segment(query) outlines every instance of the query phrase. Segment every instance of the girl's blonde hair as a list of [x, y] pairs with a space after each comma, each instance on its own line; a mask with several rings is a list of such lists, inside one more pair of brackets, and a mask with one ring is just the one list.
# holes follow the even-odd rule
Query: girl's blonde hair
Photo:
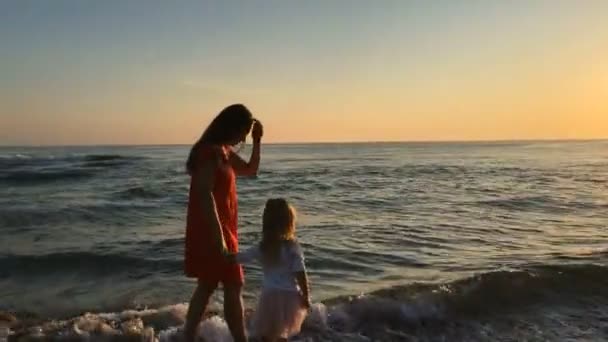
[[263, 214], [263, 233], [262, 240], [260, 244], [260, 248], [264, 262], [271, 264], [276, 264], [280, 257], [281, 247], [284, 242], [291, 242], [295, 240], [295, 233], [296, 211], [284, 198], [275, 198], [267, 200]]

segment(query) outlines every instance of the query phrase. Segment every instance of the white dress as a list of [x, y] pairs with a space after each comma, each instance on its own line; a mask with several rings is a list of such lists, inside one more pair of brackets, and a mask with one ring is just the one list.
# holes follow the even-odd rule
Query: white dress
[[299, 244], [294, 241], [286, 241], [282, 244], [279, 261], [272, 265], [265, 264], [258, 244], [242, 252], [237, 254], [236, 258], [238, 263], [249, 263], [257, 260], [262, 263], [263, 275], [262, 291], [254, 317], [254, 335], [259, 337], [278, 338], [288, 338], [299, 333], [302, 323], [306, 317], [307, 311], [303, 304], [300, 288], [296, 280], [296, 273], [306, 271], [303, 253]]

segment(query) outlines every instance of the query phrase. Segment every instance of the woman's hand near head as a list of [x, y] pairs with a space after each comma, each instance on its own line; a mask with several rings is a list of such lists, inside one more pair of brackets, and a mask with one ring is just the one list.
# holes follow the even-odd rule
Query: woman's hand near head
[[261, 139], [263, 135], [263, 126], [261, 122], [255, 119], [251, 131], [251, 135], [254, 141], [252, 150], [251, 155], [248, 161], [243, 160], [238, 154], [233, 151], [230, 153], [229, 160], [237, 175], [242, 176], [256, 176], [259, 170], [261, 147]]
[[254, 142], [259, 142], [261, 139], [263, 135], [263, 127], [262, 123], [258, 120], [256, 119], [253, 124], [251, 134]]

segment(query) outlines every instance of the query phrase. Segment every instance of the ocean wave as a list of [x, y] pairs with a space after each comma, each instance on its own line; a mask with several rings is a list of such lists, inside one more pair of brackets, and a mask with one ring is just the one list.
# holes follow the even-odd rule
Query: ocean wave
[[[416, 336], [432, 340], [468, 340], [485, 340], [490, 341], [505, 333], [512, 338], [533, 336], [538, 328], [535, 324], [550, 324], [551, 320], [539, 316], [538, 304], [542, 303], [554, 315], [558, 315], [560, 306], [568, 306], [569, 310], [577, 308], [582, 314], [580, 321], [569, 321], [570, 326], [582, 325], [591, 338], [597, 332], [601, 333], [602, 321], [587, 313], [589, 309], [602, 310], [608, 302], [608, 293], [604, 290], [608, 284], [608, 270], [605, 266], [587, 265], [541, 265], [515, 271], [498, 271], [486, 273], [444, 284], [408, 284], [384, 289], [362, 295], [333, 298], [314, 304], [303, 326], [302, 333], [294, 340], [371, 341], [407, 341]], [[70, 338], [121, 340], [126, 336], [170, 341], [180, 336], [187, 309], [187, 304], [176, 304], [159, 308], [129, 309], [112, 313], [89, 313], [66, 320], [52, 320], [47, 318], [31, 319], [32, 314], [14, 313], [9, 319], [12, 337], [36, 336], [40, 339]], [[207, 318], [199, 328], [199, 335], [211, 341], [229, 341], [229, 331], [219, 309], [212, 306]], [[539, 327], [553, 335], [542, 335], [544, 340], [573, 333], [562, 325]], [[247, 310], [246, 318], [250, 323], [253, 311]], [[512, 317], [521, 317], [520, 321]]]
[[[444, 284], [409, 284], [396, 286], [357, 296], [338, 297], [325, 301], [327, 314], [324, 318], [323, 331], [305, 331], [304, 336], [311, 336], [315, 340], [326, 340], [349, 341], [351, 336], [364, 336], [366, 341], [408, 341], [414, 337], [432, 340], [496, 340], [496, 336], [509, 336], [515, 340], [535, 335], [533, 330], [539, 329], [534, 324], [548, 324], [542, 310], [547, 310], [556, 316], [562, 307], [568, 312], [577, 311], [584, 317], [577, 322], [570, 318], [571, 326], [580, 325], [587, 328], [590, 335], [601, 333], [602, 317], [608, 315], [604, 308], [608, 303], [608, 292], [604, 291], [608, 283], [608, 270], [605, 266], [585, 264], [568, 266], [548, 265], [533, 266], [522, 270], [488, 272]], [[556, 335], [543, 337], [539, 340], [552, 340], [569, 334], [562, 325], [552, 326], [540, 326], [541, 330], [551, 331]], [[504, 332], [490, 331], [505, 325], [501, 320], [505, 320], [510, 329]], [[584, 314], [595, 309], [602, 310], [599, 317]], [[518, 319], [524, 327], [513, 336]]]
[[567, 211], [588, 210], [605, 209], [608, 205], [605, 203], [597, 203], [574, 201], [561, 201], [557, 198], [545, 196], [514, 196], [512, 197], [500, 198], [478, 201], [474, 204], [484, 207], [491, 207], [509, 210], [540, 211], [555, 213]]
[[[320, 156], [318, 157], [308, 157], [288, 158], [284, 158], [280, 159], [280, 163], [304, 163], [308, 164], [318, 162], [325, 162], [329, 161], [334, 162], [347, 162], [352, 163], [352, 157], [334, 157], [336, 156], [328, 157], [324, 157]], [[382, 161], [385, 159], [381, 157], [361, 157], [357, 158], [357, 162], [367, 162]]]
[[168, 259], [149, 259], [141, 258], [119, 254], [99, 254], [91, 252], [65, 252], [40, 255], [0, 255], [0, 279], [24, 275], [31, 275], [42, 276], [54, 274], [63, 274], [68, 273], [81, 274], [87, 274], [95, 276], [99, 276], [119, 273], [125, 271], [135, 271], [147, 273], [158, 272], [176, 272], [181, 269], [183, 264], [182, 260]]
[[144, 158], [135, 156], [111, 155], [106, 155], [100, 154], [98, 155], [86, 155], [82, 157], [82, 162], [84, 167], [112, 167], [127, 164], [138, 161]]
[[[0, 158], [0, 168], [6, 172], [3, 176], [0, 176], [0, 180], [11, 181], [27, 181], [31, 180], [41, 182], [51, 181], [59, 179], [70, 178], [70, 173], [77, 172], [83, 172], [89, 175], [91, 174], [89, 169], [95, 169], [118, 166], [135, 162], [145, 158], [138, 156], [96, 154], [87, 154], [85, 155], [65, 155], [61, 156], [47, 155], [40, 156], [18, 155], [2, 158]], [[64, 178], [62, 174], [66, 175]]]
[[90, 155], [85, 155], [82, 157], [84, 161], [108, 161], [119, 160], [130, 159], [133, 157], [129, 157], [121, 155], [116, 155], [108, 154], [110, 155], [98, 154], [94, 154]]
[[599, 185], [608, 183], [608, 178], [574, 178], [573, 180], [577, 182], [586, 183], [590, 183]]
[[[41, 226], [54, 226], [62, 224], [69, 224], [73, 226], [86, 224], [135, 225], [142, 224], [141, 220], [147, 219], [150, 211], [155, 210], [160, 210], [161, 204], [151, 201], [137, 203], [127, 202], [123, 203], [113, 202], [104, 202], [97, 204], [72, 205], [58, 208], [30, 207], [10, 207], [0, 211], [0, 231], [4, 228], [17, 228], [24, 230]], [[136, 217], [139, 221], [134, 220]]]
[[163, 193], [158, 190], [154, 190], [144, 186], [135, 186], [127, 189], [116, 192], [115, 196], [119, 198], [128, 200], [135, 199], [156, 199], [161, 198], [165, 196]]
[[72, 156], [60, 158], [41, 157], [23, 158], [16, 158], [5, 160], [0, 160], [0, 182], [10, 186], [37, 186], [50, 183], [63, 182], [71, 182], [87, 180], [99, 175], [102, 170], [109, 167], [115, 167], [124, 165], [135, 162], [142, 158], [136, 157], [113, 155], [87, 155], [78, 157]]
[[6, 154], [0, 154], [0, 162], [2, 162], [12, 160], [27, 160], [32, 158], [32, 156], [26, 154], [18, 153], [10, 153]]
[[38, 185], [42, 183], [45, 183], [61, 181], [73, 181], [85, 179], [94, 176], [93, 172], [87, 170], [77, 169], [61, 169], [59, 170], [50, 170], [28, 171], [18, 171], [6, 173], [0, 176], [0, 182], [8, 183], [11, 185]]
[[567, 254], [563, 253], [552, 253], [551, 256], [557, 260], [568, 261], [578, 261], [595, 262], [602, 263], [608, 260], [608, 248], [577, 248], [572, 252]]
[[459, 165], [437, 164], [431, 164], [427, 165], [423, 164], [412, 164], [410, 165], [404, 165], [400, 167], [393, 170], [393, 174], [402, 174], [408, 177], [415, 177], [420, 175], [424, 175], [426, 176], [430, 175], [451, 177], [457, 175], [462, 175], [472, 171], [464, 166]]
[[566, 298], [576, 301], [584, 297], [608, 300], [608, 292], [604, 291], [608, 283], [608, 268], [601, 265], [587, 264], [577, 265], [539, 265], [511, 271], [496, 271], [483, 273], [445, 284], [432, 284], [420, 283], [402, 285], [376, 291], [362, 296], [333, 298], [325, 303], [336, 307], [346, 305], [345, 310], [366, 312], [366, 317], [358, 317], [362, 322], [371, 319], [375, 316], [384, 316], [379, 313], [373, 313], [374, 309], [360, 309], [371, 304], [384, 301], [385, 305], [374, 305], [381, 308], [391, 306], [389, 303], [404, 305], [409, 308], [420, 306], [426, 308], [415, 315], [406, 315], [400, 324], [407, 323], [413, 319], [417, 321], [424, 319], [446, 319], [451, 317], [475, 316], [498, 313], [501, 311], [520, 310], [540, 302], [557, 304], [564, 303]]

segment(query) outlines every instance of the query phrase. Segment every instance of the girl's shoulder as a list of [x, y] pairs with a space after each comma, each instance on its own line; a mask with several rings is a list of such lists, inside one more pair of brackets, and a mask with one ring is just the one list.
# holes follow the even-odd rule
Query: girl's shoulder
[[298, 241], [294, 239], [295, 240], [289, 240], [285, 241], [285, 245], [290, 254], [302, 255], [303, 253], [302, 247]]

